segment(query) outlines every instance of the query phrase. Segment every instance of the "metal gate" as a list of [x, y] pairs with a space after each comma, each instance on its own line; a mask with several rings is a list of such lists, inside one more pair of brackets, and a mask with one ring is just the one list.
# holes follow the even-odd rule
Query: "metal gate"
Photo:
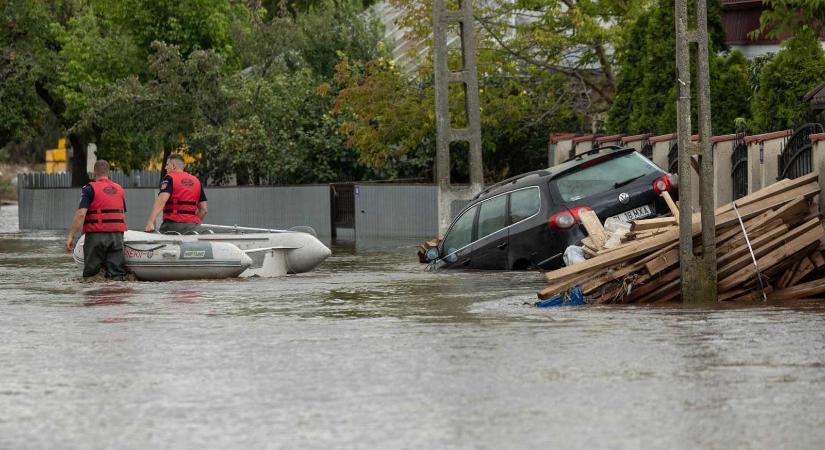
[[668, 153], [668, 172], [672, 174], [678, 174], [678, 144], [674, 143], [671, 147]]
[[745, 134], [741, 132], [736, 138], [733, 144], [733, 150], [731, 156], [731, 165], [732, 195], [734, 200], [744, 197], [748, 194], [748, 149], [744, 140]]
[[355, 220], [355, 185], [352, 183], [336, 183], [330, 185], [331, 223], [331, 235], [333, 239], [337, 238], [339, 234], [339, 229], [346, 230], [345, 234], [354, 238]]
[[825, 132], [825, 128], [822, 124], [816, 123], [808, 123], [798, 128], [787, 142], [781, 153], [778, 156], [778, 174], [777, 181], [786, 178], [793, 179], [812, 172], [812, 145], [810, 139], [810, 135], [812, 134]]

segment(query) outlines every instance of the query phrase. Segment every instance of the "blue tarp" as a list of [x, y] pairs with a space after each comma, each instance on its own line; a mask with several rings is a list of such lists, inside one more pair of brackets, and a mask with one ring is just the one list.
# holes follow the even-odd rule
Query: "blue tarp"
[[583, 305], [585, 302], [584, 293], [578, 285], [568, 291], [557, 295], [546, 300], [540, 301], [535, 303], [535, 306], [541, 308], [567, 306], [574, 306]]

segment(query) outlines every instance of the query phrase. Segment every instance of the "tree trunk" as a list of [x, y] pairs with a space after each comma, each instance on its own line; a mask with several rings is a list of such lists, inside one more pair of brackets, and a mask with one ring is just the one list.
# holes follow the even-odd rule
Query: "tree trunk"
[[85, 139], [82, 139], [81, 136], [76, 133], [69, 133], [68, 138], [72, 148], [71, 168], [72, 178], [72, 186], [76, 187], [86, 185], [89, 181], [89, 177], [87, 171], [87, 155]]

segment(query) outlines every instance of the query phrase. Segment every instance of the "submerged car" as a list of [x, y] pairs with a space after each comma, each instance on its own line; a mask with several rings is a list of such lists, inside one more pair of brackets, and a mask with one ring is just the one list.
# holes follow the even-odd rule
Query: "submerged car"
[[676, 191], [676, 178], [633, 149], [611, 146], [588, 151], [556, 166], [519, 175], [500, 182], [481, 192], [456, 216], [438, 247], [430, 249], [427, 254], [431, 269], [452, 268], [515, 270], [537, 268], [549, 270], [563, 266], [563, 253], [568, 246], [580, 244], [586, 233], [578, 214], [585, 209], [593, 210], [602, 222], [613, 216], [625, 222], [665, 214], [671, 212], [660, 195], [663, 191]]

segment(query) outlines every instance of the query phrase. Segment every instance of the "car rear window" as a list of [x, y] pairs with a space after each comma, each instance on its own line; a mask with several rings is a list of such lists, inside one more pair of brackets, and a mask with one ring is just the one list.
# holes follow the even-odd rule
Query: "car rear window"
[[563, 174], [550, 182], [555, 184], [563, 201], [568, 202], [585, 198], [615, 189], [615, 184], [660, 171], [660, 169], [651, 162], [634, 151], [612, 158], [601, 161], [593, 165]]

